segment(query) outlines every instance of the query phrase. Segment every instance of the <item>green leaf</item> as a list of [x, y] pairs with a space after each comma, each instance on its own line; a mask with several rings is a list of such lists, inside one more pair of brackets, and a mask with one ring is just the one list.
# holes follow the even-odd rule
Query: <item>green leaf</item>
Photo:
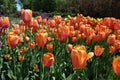
[[15, 80], [16, 80], [16, 78], [13, 74], [12, 70], [9, 69], [8, 72], [8, 74], [7, 74], [10, 79]]
[[71, 74], [65, 79], [68, 80], [72, 80], [73, 74]]
[[4, 72], [2, 72], [1, 76], [1, 80], [5, 80]]

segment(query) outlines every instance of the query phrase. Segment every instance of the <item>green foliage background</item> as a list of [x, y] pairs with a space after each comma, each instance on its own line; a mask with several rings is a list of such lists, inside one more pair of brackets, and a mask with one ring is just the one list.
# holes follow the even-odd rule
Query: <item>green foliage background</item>
[[16, 12], [17, 11], [16, 2], [15, 0], [0, 0], [0, 14], [3, 14], [9, 16], [7, 15], [11, 15], [11, 14]]

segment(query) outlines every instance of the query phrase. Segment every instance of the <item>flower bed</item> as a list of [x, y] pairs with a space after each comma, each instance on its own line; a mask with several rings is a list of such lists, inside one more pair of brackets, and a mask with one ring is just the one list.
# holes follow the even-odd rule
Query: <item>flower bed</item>
[[41, 16], [37, 16], [36, 18], [32, 18], [32, 11], [27, 9], [25, 11], [24, 8], [21, 12], [21, 19], [19, 23], [17, 24], [10, 24], [11, 21], [10, 21], [8, 17], [3, 17], [5, 16], [0, 17], [0, 30], [1, 34], [0, 47], [0, 72], [1, 80], [57, 80], [55, 79], [63, 80], [119, 80], [120, 72], [120, 37], [120, 20], [118, 19], [108, 17], [102, 18], [97, 18], [97, 19], [89, 17], [90, 16], [85, 17], [81, 14], [76, 15], [78, 16], [73, 17], [69, 16], [65, 18], [63, 18], [60, 16], [56, 16], [56, 15], [51, 19], [42, 18]]

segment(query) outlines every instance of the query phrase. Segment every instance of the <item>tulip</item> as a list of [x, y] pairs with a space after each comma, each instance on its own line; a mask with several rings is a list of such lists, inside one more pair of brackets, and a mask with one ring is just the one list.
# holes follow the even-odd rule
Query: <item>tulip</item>
[[114, 45], [114, 46], [116, 50], [120, 49], [120, 40], [115, 40]]
[[53, 21], [54, 19], [56, 24], [60, 24], [62, 20], [62, 17], [60, 16], [53, 16]]
[[114, 53], [115, 51], [115, 47], [114, 46], [110, 46], [109, 49], [109, 53]]
[[42, 22], [42, 17], [41, 16], [37, 16], [36, 18], [39, 24], [40, 23]]
[[87, 52], [85, 46], [81, 46], [77, 45], [78, 46], [75, 46], [72, 50], [71, 54], [72, 64], [75, 69], [80, 69], [84, 68], [87, 64], [87, 60], [93, 57], [95, 55], [93, 54], [95, 53], [91, 52], [87, 54]]
[[26, 9], [22, 9], [21, 14], [22, 19], [25, 23], [29, 23], [31, 21], [32, 17], [32, 10]]
[[67, 47], [67, 48], [70, 52], [73, 48], [73, 45], [72, 44], [68, 44]]
[[53, 49], [53, 44], [50, 43], [46, 45], [47, 50], [50, 51]]
[[14, 33], [19, 35], [20, 33], [20, 29], [18, 24], [12, 24], [12, 26], [14, 30], [13, 31]]
[[1, 17], [0, 18], [0, 27], [7, 28], [8, 28], [10, 24], [9, 19], [9, 17], [5, 17], [3, 16]]
[[35, 32], [39, 27], [39, 25], [37, 21], [38, 20], [32, 19], [29, 25], [29, 27], [32, 27], [32, 30]]
[[24, 26], [25, 24], [23, 20], [20, 20], [19, 24], [20, 26]]
[[22, 46], [20, 49], [20, 53], [25, 53], [27, 50], [25, 46]]
[[20, 55], [19, 54], [18, 59], [21, 63], [24, 59], [24, 56]]
[[119, 77], [120, 75], [120, 56], [117, 56], [119, 57], [113, 58], [112, 65], [113, 70]]
[[25, 26], [21, 26], [21, 31], [24, 33], [26, 29], [26, 27]]
[[25, 39], [27, 42], [31, 39], [27, 36], [26, 35]]
[[90, 36], [88, 36], [86, 40], [86, 44], [90, 44], [93, 37], [91, 34]]
[[70, 34], [70, 30], [68, 26], [59, 26], [58, 30], [57, 31], [59, 41], [66, 41]]
[[103, 51], [104, 53], [104, 48], [102, 48], [98, 45], [97, 44], [94, 48], [94, 52], [96, 56], [98, 56], [102, 55]]
[[120, 40], [120, 35], [118, 35], [117, 38], [117, 40]]
[[77, 39], [80, 40], [81, 38], [81, 34], [77, 34]]
[[16, 47], [19, 41], [19, 36], [18, 35], [13, 33], [14, 32], [9, 32], [7, 36], [7, 40], [8, 46], [13, 48]]
[[35, 42], [34, 41], [30, 41], [28, 42], [28, 46], [30, 49], [34, 49], [35, 47]]
[[49, 67], [53, 65], [54, 61], [54, 55], [52, 53], [46, 52], [48, 53], [44, 54], [43, 58], [43, 62], [44, 66]]
[[45, 30], [41, 30], [37, 32], [35, 38], [36, 38], [36, 42], [38, 46], [38, 47], [42, 47], [47, 43], [48, 35], [48, 34]]
[[50, 42], [55, 39], [52, 39], [54, 38], [49, 37], [48, 37], [47, 41]]
[[115, 34], [111, 34], [108, 36], [107, 43], [109, 44], [113, 44], [114, 43], [116, 39], [116, 35]]
[[76, 37], [72, 37], [72, 42], [76, 42], [77, 40], [77, 38]]
[[74, 37], [75, 35], [75, 31], [70, 31], [70, 37]]
[[104, 32], [100, 32], [98, 33], [96, 38], [98, 38], [98, 40], [104, 40], [106, 36], [106, 33]]
[[9, 60], [10, 58], [10, 54], [5, 54], [4, 56], [5, 60]]
[[33, 67], [35, 71], [38, 70], [38, 65], [36, 64], [35, 63], [34, 67]]
[[45, 17], [43, 20], [42, 18], [42, 22], [45, 26], [47, 23], [47, 19]]
[[48, 24], [49, 28], [51, 28], [55, 27], [55, 20], [48, 20]]
[[25, 40], [23, 40], [23, 36], [20, 36], [19, 39], [19, 43], [21, 43]]

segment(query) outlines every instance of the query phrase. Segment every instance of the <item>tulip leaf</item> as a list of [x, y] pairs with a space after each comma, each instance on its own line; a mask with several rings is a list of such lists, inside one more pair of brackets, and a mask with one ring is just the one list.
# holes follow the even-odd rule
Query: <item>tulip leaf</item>
[[65, 79], [68, 80], [72, 80], [73, 74], [71, 74]]
[[12, 70], [9, 69], [8, 72], [8, 74], [7, 74], [10, 79], [16, 80], [16, 78], [13, 74]]

